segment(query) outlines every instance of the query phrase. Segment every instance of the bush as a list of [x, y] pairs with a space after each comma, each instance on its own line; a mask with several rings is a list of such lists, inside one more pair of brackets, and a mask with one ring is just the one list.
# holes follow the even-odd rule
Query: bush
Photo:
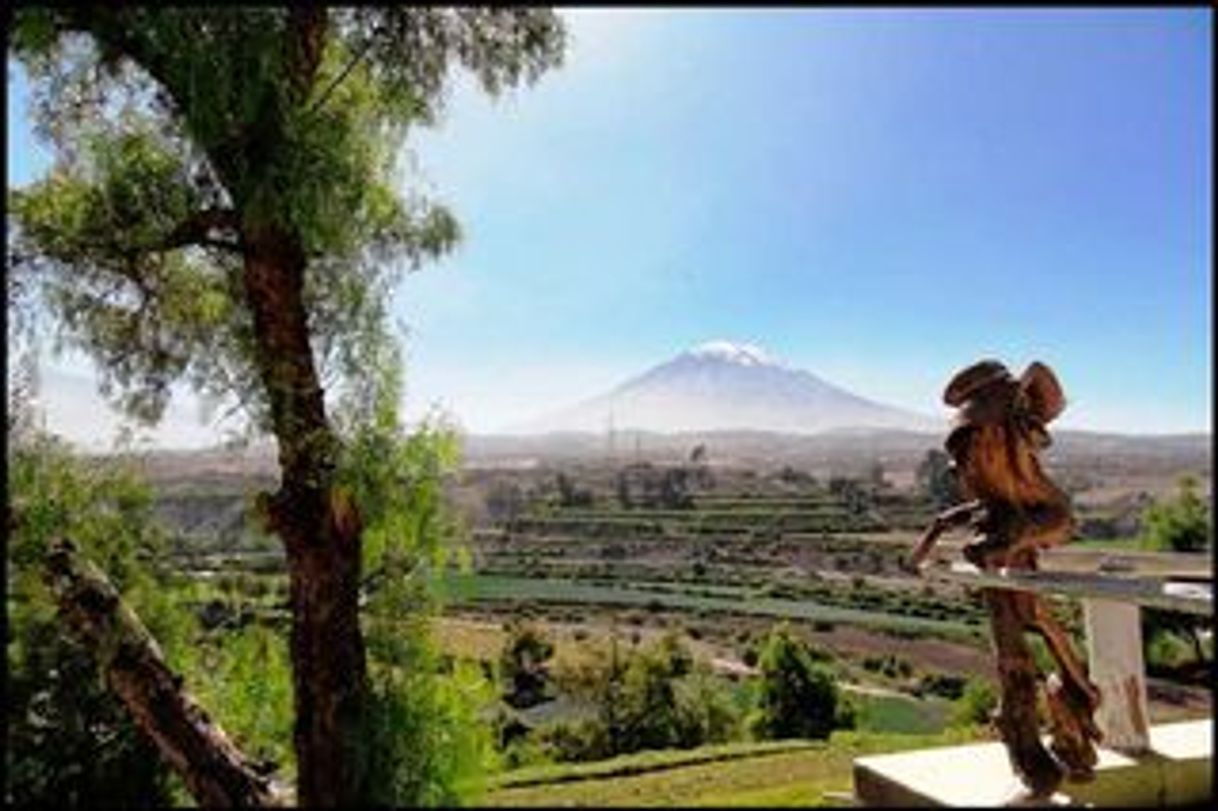
[[291, 744], [293, 709], [293, 698], [288, 647], [283, 635], [262, 626], [252, 624], [217, 638], [191, 651], [190, 686], [203, 706], [208, 708], [246, 753], [265, 763], [274, 763], [287, 775], [295, 772], [295, 753]]
[[919, 695], [929, 693], [953, 700], [959, 699], [963, 695], [967, 682], [967, 678], [956, 674], [934, 673], [924, 675], [919, 681], [916, 691]]
[[676, 745], [683, 748], [693, 748], [712, 743], [721, 743], [735, 739], [739, 736], [741, 717], [733, 699], [732, 691], [719, 680], [704, 669], [699, 669], [689, 675], [674, 682], [674, 692], [676, 700], [677, 730]]
[[1180, 664], [1191, 659], [1192, 655], [1188, 644], [1171, 632], [1157, 627], [1145, 642], [1145, 660], [1147, 669], [1151, 671], [1169, 671]]
[[539, 747], [543, 757], [558, 761], [577, 762], [599, 760], [613, 755], [605, 724], [598, 719], [586, 719], [578, 721], [557, 721], [541, 726], [536, 733]]
[[758, 710], [752, 724], [754, 735], [767, 739], [794, 738], [827, 738], [834, 726], [837, 715], [838, 691], [833, 677], [827, 668], [815, 663], [806, 645], [793, 637], [785, 624], [771, 631], [758, 658], [762, 674], [758, 700]]
[[1142, 541], [1145, 548], [1155, 551], [1200, 552], [1212, 546], [1212, 522], [1205, 503], [1197, 493], [1197, 481], [1192, 477], [1186, 476], [1179, 482], [1179, 492], [1176, 498], [1170, 501], [1153, 504], [1145, 511], [1144, 518], [1145, 533]]
[[557, 760], [597, 759], [645, 749], [686, 748], [730, 739], [739, 733], [740, 713], [733, 699], [733, 693], [701, 663], [696, 663], [676, 633], [668, 633], [642, 650], [622, 649], [611, 640], [608, 645], [585, 649], [580, 656], [564, 662], [556, 677], [564, 691], [597, 705], [596, 719], [547, 725], [542, 733], [547, 749]]
[[977, 678], [970, 678], [967, 683], [960, 698], [956, 701], [953, 711], [952, 722], [957, 725], [988, 724], [998, 702], [996, 690], [988, 680]]
[[17, 437], [10, 432], [7, 477], [10, 514], [7, 550], [7, 711], [5, 801], [17, 805], [83, 805], [103, 799], [116, 805], [170, 805], [174, 800], [169, 772], [156, 750], [134, 724], [124, 706], [101, 679], [96, 657], [66, 634], [42, 577], [42, 559], [52, 538], [69, 538], [89, 561], [99, 566], [154, 636], [174, 669], [180, 669], [192, 622], [173, 598], [173, 576], [156, 568], [166, 549], [165, 537], [152, 520], [151, 491], [131, 473], [114, 467], [84, 466], [58, 441], [43, 436]]
[[512, 770], [532, 766], [539, 766], [551, 761], [546, 749], [540, 742], [533, 740], [529, 737], [521, 737], [515, 739], [502, 750], [502, 757], [503, 767], [508, 770]]
[[853, 730], [857, 728], [859, 710], [855, 700], [843, 694], [840, 694], [835, 713], [834, 725], [835, 729]]
[[437, 612], [437, 597], [428, 583], [452, 563], [453, 544], [460, 538], [458, 525], [444, 497], [444, 474], [455, 469], [458, 448], [455, 433], [428, 422], [405, 437], [395, 421], [379, 414], [376, 420], [355, 430], [343, 449], [337, 478], [352, 487], [363, 519], [363, 570], [385, 573], [361, 612], [365, 620], [369, 683], [360, 748], [364, 756], [364, 804], [390, 806], [452, 805], [476, 799], [496, 758], [491, 728], [479, 714], [495, 700], [496, 686], [485, 679], [478, 665], [455, 662], [446, 667], [432, 637], [432, 619]]
[[533, 706], [545, 700], [549, 681], [548, 662], [554, 654], [554, 645], [535, 623], [511, 621], [507, 627], [508, 634], [499, 657], [500, 672], [504, 700], [511, 706], [518, 709]]

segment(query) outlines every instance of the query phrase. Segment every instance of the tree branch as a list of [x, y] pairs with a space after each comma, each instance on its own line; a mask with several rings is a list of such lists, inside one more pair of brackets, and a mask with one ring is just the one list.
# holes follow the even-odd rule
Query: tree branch
[[305, 114], [306, 118], [313, 115], [323, 106], [333, 92], [346, 78], [355, 67], [371, 50], [374, 40], [370, 37], [361, 50], [356, 54], [352, 58], [335, 79], [333, 79], [314, 103], [308, 109]]
[[73, 635], [98, 657], [109, 685], [126, 706], [137, 726], [148, 736], [202, 807], [265, 806], [286, 804], [286, 790], [259, 771], [253, 761], [237, 749], [226, 734], [181, 686], [183, 678], [169, 669], [154, 639], [101, 571], [78, 556], [71, 542], [63, 540], [54, 543], [44, 559], [45, 577], [58, 602], [59, 614]]
[[[162, 238], [142, 244], [123, 245], [115, 238], [99, 242], [83, 241], [80, 247], [109, 251], [128, 260], [147, 253], [162, 253], [186, 247], [208, 247], [221, 249], [240, 255], [244, 248], [239, 219], [233, 210], [218, 208], [210, 208], [194, 212], [172, 229]], [[235, 232], [235, 239], [230, 241], [210, 236], [213, 231], [226, 229]]]
[[[168, 234], [163, 242], [145, 247], [141, 250], [161, 252], [194, 245], [221, 248], [238, 253], [242, 250], [239, 218], [233, 210], [219, 208], [210, 208], [196, 212], [177, 226]], [[233, 242], [211, 238], [210, 233], [214, 230], [227, 230], [236, 231], [237, 237]]]

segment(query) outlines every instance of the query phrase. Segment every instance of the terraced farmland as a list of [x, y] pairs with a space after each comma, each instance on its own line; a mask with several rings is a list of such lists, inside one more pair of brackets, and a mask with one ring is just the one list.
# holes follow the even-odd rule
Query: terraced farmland
[[506, 602], [534, 601], [576, 606], [641, 606], [713, 614], [748, 614], [800, 620], [853, 623], [864, 627], [920, 630], [958, 637], [968, 635], [972, 626], [980, 626], [980, 619], [975, 617], [971, 623], [955, 619], [935, 619], [820, 603], [799, 599], [782, 599], [755, 595], [745, 589], [722, 586], [688, 590], [672, 583], [627, 583], [612, 580], [596, 583], [568, 580], [474, 574], [454, 577], [446, 587], [449, 600], [457, 604], [485, 601]]

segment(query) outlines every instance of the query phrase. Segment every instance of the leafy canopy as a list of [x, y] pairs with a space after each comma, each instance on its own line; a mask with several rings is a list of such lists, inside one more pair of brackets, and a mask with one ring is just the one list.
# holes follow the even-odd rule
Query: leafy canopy
[[1212, 520], [1205, 502], [1197, 492], [1198, 484], [1195, 478], [1187, 476], [1181, 479], [1177, 496], [1173, 499], [1153, 504], [1147, 508], [1144, 517], [1145, 526], [1143, 544], [1146, 548], [1157, 551], [1184, 552], [1203, 552], [1211, 546], [1213, 533]]
[[85, 349], [101, 366], [104, 386], [129, 415], [151, 423], [160, 418], [174, 381], [183, 380], [213, 403], [231, 397], [244, 407], [254, 429], [268, 427], [268, 408], [255, 371], [252, 322], [239, 270], [248, 235], [271, 229], [286, 236], [308, 258], [302, 285], [314, 350], [327, 380], [341, 381], [353, 400], [363, 402], [382, 379], [365, 371], [386, 365], [386, 303], [402, 271], [453, 248], [460, 231], [448, 209], [416, 193], [399, 194], [398, 160], [410, 126], [434, 124], [441, 114], [452, 63], [470, 70], [490, 94], [535, 79], [561, 61], [565, 36], [559, 19], [549, 10], [518, 8], [90, 8], [23, 8], [14, 13], [10, 52], [31, 75], [36, 128], [55, 148], [55, 164], [47, 178], [9, 193], [11, 217], [10, 260], [15, 272], [38, 280], [21, 285], [55, 316], [59, 341]]
[[759, 737], [777, 739], [793, 737], [823, 739], [829, 736], [836, 722], [839, 693], [833, 676], [826, 667], [817, 663], [814, 653], [806, 644], [794, 636], [784, 622], [771, 631], [760, 654], [759, 665], [762, 675], [754, 727]]
[[145, 619], [159, 646], [176, 669], [188, 648], [191, 617], [170, 596], [178, 579], [164, 564], [165, 536], [153, 520], [151, 493], [131, 469], [78, 461], [57, 441], [35, 432], [9, 430], [6, 479], [10, 513], [7, 553], [6, 604], [7, 625], [6, 660], [8, 673], [5, 800], [10, 804], [83, 804], [100, 796], [119, 804], [169, 804], [172, 784], [153, 746], [137, 728], [116, 696], [107, 689], [96, 652], [63, 634], [55, 600], [44, 581], [43, 556], [52, 538], [70, 538], [87, 559], [102, 565], [127, 602]]

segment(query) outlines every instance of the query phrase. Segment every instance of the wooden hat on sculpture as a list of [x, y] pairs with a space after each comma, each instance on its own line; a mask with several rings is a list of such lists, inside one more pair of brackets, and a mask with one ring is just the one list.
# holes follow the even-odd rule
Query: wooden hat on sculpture
[[1065, 409], [1066, 401], [1062, 388], [1051, 368], [1038, 361], [1031, 362], [1018, 378], [1013, 377], [1006, 366], [999, 361], [987, 359], [973, 364], [957, 373], [947, 385], [943, 397], [945, 404], [960, 408], [953, 421], [953, 427], [996, 424], [1012, 418], [1023, 432], [1033, 437], [1039, 447], [1046, 447], [1051, 441], [1045, 427]]

